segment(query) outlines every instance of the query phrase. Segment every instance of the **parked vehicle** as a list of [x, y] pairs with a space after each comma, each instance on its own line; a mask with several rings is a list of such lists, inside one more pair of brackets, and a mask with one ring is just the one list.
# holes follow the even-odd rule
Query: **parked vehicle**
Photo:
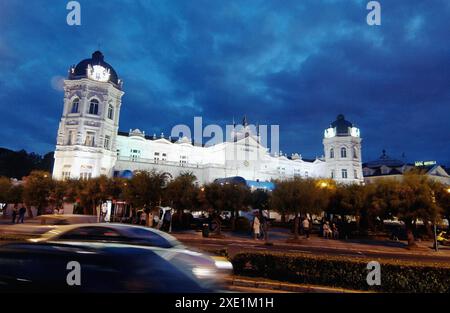
[[36, 217], [35, 219], [39, 220], [41, 225], [66, 225], [86, 223], [97, 223], [99, 217], [92, 215], [67, 214], [48, 214], [42, 215]]

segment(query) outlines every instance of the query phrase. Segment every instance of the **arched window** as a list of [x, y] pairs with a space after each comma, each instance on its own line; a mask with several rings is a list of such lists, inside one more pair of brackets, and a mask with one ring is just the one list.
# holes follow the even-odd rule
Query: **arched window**
[[92, 99], [90, 102], [89, 110], [88, 114], [98, 115], [99, 103], [100, 102], [96, 99]]
[[76, 98], [72, 101], [71, 113], [78, 113], [79, 107], [79, 100], [80, 99]]
[[108, 118], [112, 120], [114, 117], [114, 109], [112, 105], [110, 104], [108, 108]]
[[354, 159], [358, 159], [358, 151], [356, 147], [353, 147], [353, 157]]
[[345, 147], [342, 147], [341, 150], [341, 158], [346, 158], [347, 156], [347, 151]]
[[329, 156], [330, 154], [330, 158], [334, 158], [334, 148], [331, 148], [330, 151], [330, 152]]

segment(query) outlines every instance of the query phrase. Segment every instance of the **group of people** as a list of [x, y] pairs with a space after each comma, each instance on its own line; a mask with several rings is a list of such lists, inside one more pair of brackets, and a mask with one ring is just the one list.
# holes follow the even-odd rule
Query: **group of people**
[[339, 239], [339, 230], [336, 224], [337, 223], [333, 223], [330, 225], [331, 224], [327, 221], [322, 224], [322, 228], [323, 232], [322, 233], [324, 238], [329, 239]]
[[14, 206], [12, 212], [12, 222], [13, 224], [18, 223], [24, 223], [25, 213], [26, 213], [26, 209], [22, 204], [19, 209], [17, 204], [15, 205]]

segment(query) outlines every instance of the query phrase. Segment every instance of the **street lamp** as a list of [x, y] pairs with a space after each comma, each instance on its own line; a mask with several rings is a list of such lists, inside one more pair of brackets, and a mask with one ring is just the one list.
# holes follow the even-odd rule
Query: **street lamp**
[[449, 186], [446, 190], [447, 193], [450, 193], [450, 188]]

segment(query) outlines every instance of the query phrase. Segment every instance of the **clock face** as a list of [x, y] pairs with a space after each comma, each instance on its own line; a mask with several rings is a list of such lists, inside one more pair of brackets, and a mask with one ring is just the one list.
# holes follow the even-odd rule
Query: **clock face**
[[107, 69], [100, 65], [95, 65], [93, 66], [89, 65], [88, 68], [88, 76], [90, 79], [102, 82], [106, 82], [108, 81], [110, 77], [110, 73], [109, 69]]

